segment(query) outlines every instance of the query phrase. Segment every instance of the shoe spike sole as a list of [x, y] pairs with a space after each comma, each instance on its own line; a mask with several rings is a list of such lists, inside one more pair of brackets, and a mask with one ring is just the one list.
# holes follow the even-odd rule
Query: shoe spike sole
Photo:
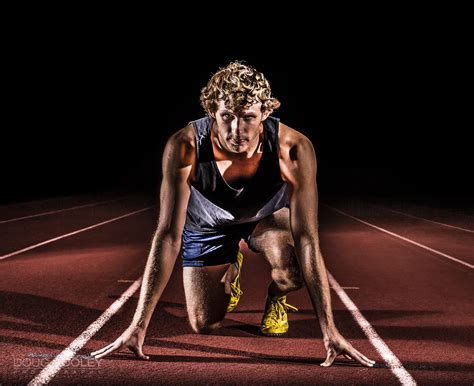
[[272, 337], [279, 337], [284, 335], [287, 333], [265, 333], [261, 332], [262, 335]]

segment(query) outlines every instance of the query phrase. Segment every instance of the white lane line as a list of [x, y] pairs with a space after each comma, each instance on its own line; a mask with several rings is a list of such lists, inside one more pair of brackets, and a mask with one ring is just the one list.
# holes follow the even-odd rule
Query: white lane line
[[63, 235], [50, 239], [44, 241], [27, 247], [4, 255], [0, 256], [0, 260], [2, 260], [22, 253], [39, 247], [53, 242], [64, 238], [69, 237], [82, 232], [101, 226], [133, 215], [150, 209], [155, 206], [150, 206], [145, 208], [144, 208], [124, 215], [107, 220], [93, 225], [88, 227], [77, 230]]
[[15, 207], [15, 206], [28, 205], [38, 203], [46, 202], [54, 200], [62, 200], [68, 198], [66, 197], [54, 197], [52, 198], [42, 199], [30, 201], [21, 202], [17, 202], [0, 206], [0, 209]]
[[404, 367], [400, 361], [381, 338], [341, 287], [332, 275], [327, 271], [330, 284], [342, 302], [351, 313], [352, 316], [372, 344], [381, 356], [394, 375], [398, 378], [402, 385], [416, 385], [416, 382]]
[[27, 385], [44, 385], [50, 382], [51, 380], [75, 355], [103, 326], [128, 300], [140, 287], [142, 277], [140, 277], [106, 310], [102, 314], [96, 321], [89, 325], [89, 327], [52, 361], [32, 380]]
[[412, 206], [414, 206], [418, 208], [424, 208], [432, 211], [435, 210], [439, 212], [446, 213], [458, 216], [465, 217], [469, 219], [473, 219], [474, 217], [473, 215], [468, 214], [459, 212], [459, 211], [454, 210], [442, 209], [434, 208], [424, 205], [416, 204], [412, 204]]
[[320, 204], [326, 206], [331, 209], [355, 220], [380, 231], [403, 240], [407, 242], [434, 253], [451, 260], [468, 267], [469, 268], [473, 269], [474, 265], [454, 257], [419, 243], [387, 230], [362, 220], [347, 213], [326, 204]]
[[384, 210], [390, 211], [404, 216], [413, 218], [421, 220], [439, 225], [452, 228], [463, 231], [471, 233], [474, 233], [474, 230], [469, 229], [456, 226], [440, 222], [439, 222], [416, 216], [410, 214], [395, 210], [391, 209], [378, 205], [373, 204], [369, 204], [369, 205], [380, 208]]
[[0, 224], [8, 223], [22, 220], [32, 218], [63, 212], [74, 210], [87, 207], [95, 206], [97, 205], [109, 203], [121, 200], [128, 198], [129, 196], [125, 197], [121, 197], [111, 200], [100, 201], [88, 204], [81, 205], [53, 211], [43, 212], [31, 215], [20, 217], [3, 220], [0, 220]]
[[343, 287], [345, 286], [341, 287], [341, 288], [346, 290], [347, 289], [356, 290], [357, 288], [357, 290], [361, 288], [357, 287]]

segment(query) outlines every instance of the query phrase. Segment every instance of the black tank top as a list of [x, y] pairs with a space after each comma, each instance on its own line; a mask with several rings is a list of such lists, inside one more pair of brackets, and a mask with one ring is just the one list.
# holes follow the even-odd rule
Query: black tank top
[[246, 223], [257, 221], [288, 205], [287, 184], [281, 178], [279, 163], [279, 148], [278, 137], [279, 119], [270, 116], [263, 123], [263, 150], [258, 168], [254, 176], [240, 189], [233, 188], [225, 181], [218, 168], [214, 156], [210, 134], [213, 120], [207, 117], [192, 122], [196, 140], [196, 181], [191, 184], [191, 194], [187, 209], [186, 228], [202, 231], [214, 229], [224, 226]]

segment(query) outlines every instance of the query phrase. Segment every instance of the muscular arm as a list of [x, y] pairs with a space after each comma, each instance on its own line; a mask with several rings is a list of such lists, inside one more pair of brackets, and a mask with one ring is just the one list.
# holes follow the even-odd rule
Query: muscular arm
[[164, 150], [162, 167], [163, 171], [163, 176], [160, 193], [160, 214], [157, 228], [154, 234], [151, 248], [148, 257], [142, 283], [138, 304], [131, 324], [114, 342], [97, 351], [90, 354], [99, 359], [125, 347], [129, 348], [141, 359], [150, 359], [143, 353], [142, 348], [147, 328], [157, 303], [170, 278], [175, 262], [181, 246], [181, 238], [186, 216], [186, 211], [190, 193], [189, 182], [194, 163], [194, 145], [191, 128], [187, 127], [174, 134], [168, 141]]
[[314, 149], [310, 141], [302, 135], [288, 150], [282, 171], [289, 187], [290, 207], [290, 225], [295, 244], [295, 248], [306, 285], [314, 308], [317, 314], [324, 339], [335, 329], [331, 305], [331, 299], [326, 269], [319, 245], [318, 224], [318, 202], [316, 180], [316, 159]]
[[160, 214], [157, 228], [155, 232], [145, 269], [139, 300], [132, 324], [146, 329], [150, 321], [152, 314], [161, 295], [168, 282], [181, 246], [181, 237], [186, 215], [186, 211], [190, 193], [190, 189], [188, 183], [194, 159], [194, 150], [182, 130], [170, 138], [164, 150], [162, 166], [163, 170], [163, 177], [160, 192]]
[[287, 181], [289, 187], [290, 209], [290, 224], [295, 246], [295, 250], [309, 295], [318, 318], [327, 352], [326, 360], [320, 366], [330, 366], [338, 355], [342, 354], [349, 358], [356, 360], [366, 366], [372, 367], [375, 362], [371, 360], [358, 351], [346, 340], [341, 336], [334, 323], [329, 285], [326, 268], [319, 244], [318, 223], [318, 197], [316, 181], [316, 158], [314, 149], [310, 140], [301, 134], [285, 126], [280, 141], [280, 165], [283, 179]]

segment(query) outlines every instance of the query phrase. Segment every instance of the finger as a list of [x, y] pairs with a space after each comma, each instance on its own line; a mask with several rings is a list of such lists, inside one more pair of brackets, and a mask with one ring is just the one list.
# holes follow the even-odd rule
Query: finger
[[100, 359], [118, 350], [121, 346], [121, 344], [120, 343], [116, 343], [111, 347], [109, 347], [109, 349], [98, 355], [95, 355], [95, 359]]
[[353, 359], [350, 355], [346, 354], [344, 354], [345, 357], [350, 360], [354, 360]]
[[144, 354], [141, 347], [135, 346], [129, 346], [128, 348], [140, 359], [144, 360], [148, 360], [150, 359], [149, 356], [144, 355]]
[[360, 358], [366, 362], [371, 364], [375, 364], [375, 361], [370, 359], [363, 354], [359, 351], [354, 348], [351, 349], [360, 357]]
[[98, 355], [107, 350], [115, 344], [113, 343], [110, 344], [96, 351], [91, 353], [90, 355], [93, 356]]
[[352, 347], [349, 353], [349, 354], [353, 359], [357, 361], [364, 366], [373, 367], [373, 366], [375, 362], [367, 358], [362, 354], [360, 352], [353, 348]]
[[323, 363], [322, 363], [319, 365], [323, 367], [327, 367], [331, 366], [338, 354], [337, 353], [334, 349], [330, 348], [328, 351], [326, 359]]
[[370, 359], [361, 353], [359, 353], [363, 359], [369, 363], [373, 364], [372, 365], [376, 363], [375, 361]]

